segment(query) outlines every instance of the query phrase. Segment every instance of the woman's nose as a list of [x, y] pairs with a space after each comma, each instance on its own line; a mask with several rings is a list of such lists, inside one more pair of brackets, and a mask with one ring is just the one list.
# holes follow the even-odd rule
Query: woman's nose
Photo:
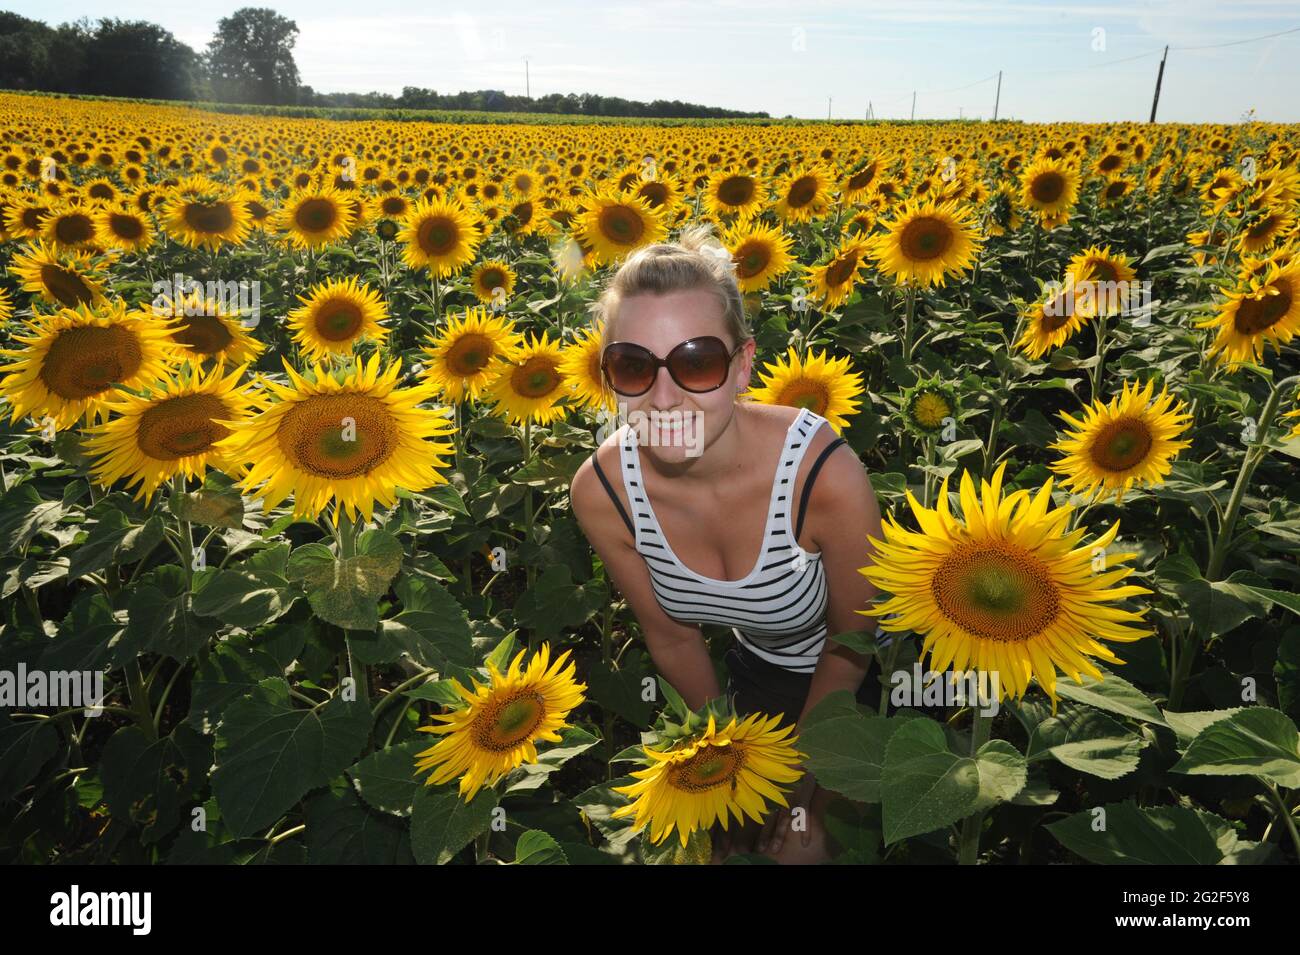
[[664, 410], [672, 409], [682, 402], [682, 390], [677, 384], [666, 367], [660, 367], [657, 371], [655, 379], [651, 388], [646, 397], [653, 408]]

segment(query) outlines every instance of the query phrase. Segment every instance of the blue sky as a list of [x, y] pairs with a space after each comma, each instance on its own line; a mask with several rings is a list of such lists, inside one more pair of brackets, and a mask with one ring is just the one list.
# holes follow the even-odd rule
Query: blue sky
[[[1262, 120], [1300, 122], [1300, 32], [1249, 43], [1200, 49], [1300, 27], [1298, 0], [1146, 0], [1040, 3], [1027, 0], [893, 0], [846, 2], [747, 0], [617, 2], [497, 2], [420, 5], [382, 0], [277, 0], [265, 4], [296, 21], [301, 31], [294, 51], [303, 81], [320, 91], [400, 91], [405, 84], [445, 91], [485, 88], [524, 92], [524, 58], [529, 60], [532, 94], [588, 91], [643, 100], [662, 98], [811, 118], [837, 117], [862, 118], [870, 102], [877, 117], [907, 117], [917, 89], [916, 118], [992, 116], [996, 71], [1004, 71], [999, 115], [1033, 121], [1146, 120], [1162, 47], [1171, 44], [1158, 119], [1187, 122], [1235, 122], [1251, 107]], [[205, 47], [219, 19], [237, 9], [239, 2], [156, 3], [137, 0], [9, 0], [3, 8], [53, 24], [86, 16], [152, 20], [197, 49]]]

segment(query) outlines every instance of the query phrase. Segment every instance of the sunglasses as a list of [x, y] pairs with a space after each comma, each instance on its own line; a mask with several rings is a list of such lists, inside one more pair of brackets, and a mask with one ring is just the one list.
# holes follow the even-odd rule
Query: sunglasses
[[649, 391], [654, 383], [660, 367], [666, 367], [673, 380], [684, 390], [699, 394], [716, 390], [726, 381], [731, 360], [743, 347], [743, 343], [729, 353], [724, 342], [715, 336], [704, 336], [687, 340], [674, 347], [665, 358], [661, 359], [648, 349], [635, 343], [618, 341], [610, 343], [602, 352], [601, 368], [607, 382], [616, 393], [629, 397], [639, 396]]

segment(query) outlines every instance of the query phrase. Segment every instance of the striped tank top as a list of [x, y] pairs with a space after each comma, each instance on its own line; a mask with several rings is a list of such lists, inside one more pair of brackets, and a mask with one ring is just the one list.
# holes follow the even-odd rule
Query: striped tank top
[[643, 482], [635, 427], [624, 426], [619, 437], [623, 481], [633, 516], [630, 520], [598, 464], [596, 470], [634, 537], [635, 549], [645, 558], [656, 597], [665, 613], [683, 622], [729, 625], [741, 645], [760, 658], [794, 672], [813, 674], [827, 637], [827, 585], [820, 554], [806, 551], [796, 543], [816, 474], [831, 451], [845, 440], [840, 436], [825, 447], [810, 469], [801, 496], [797, 524], [791, 521], [794, 481], [813, 434], [827, 419], [804, 407], [789, 427], [772, 486], [763, 538], [756, 564], [745, 577], [733, 581], [707, 577], [687, 568], [673, 551], [657, 519]]

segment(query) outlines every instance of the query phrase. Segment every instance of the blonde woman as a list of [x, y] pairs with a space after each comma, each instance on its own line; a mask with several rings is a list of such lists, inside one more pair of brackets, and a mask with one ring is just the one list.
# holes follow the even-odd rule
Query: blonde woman
[[[876, 496], [860, 459], [820, 414], [804, 409], [737, 400], [750, 381], [755, 349], [729, 255], [703, 225], [685, 231], [676, 242], [651, 245], [629, 256], [593, 306], [595, 320], [603, 323], [602, 368], [626, 422], [580, 467], [571, 484], [571, 503], [580, 526], [634, 612], [657, 670], [694, 709], [723, 694], [699, 623], [730, 625], [736, 641], [723, 657], [738, 713], [782, 714], [796, 724], [829, 693], [847, 689], [864, 702], [879, 700], [880, 685], [866, 658], [827, 639], [827, 635], [870, 628], [870, 619], [854, 612], [868, 605], [876, 590], [857, 570], [868, 562], [868, 535], [883, 538]], [[824, 862], [830, 857], [823, 817], [832, 796], [806, 772], [786, 800], [803, 809], [807, 825], [793, 832], [789, 810], [774, 811], [764, 825], [714, 827], [715, 863], [734, 851], [759, 851], [788, 863]]]

